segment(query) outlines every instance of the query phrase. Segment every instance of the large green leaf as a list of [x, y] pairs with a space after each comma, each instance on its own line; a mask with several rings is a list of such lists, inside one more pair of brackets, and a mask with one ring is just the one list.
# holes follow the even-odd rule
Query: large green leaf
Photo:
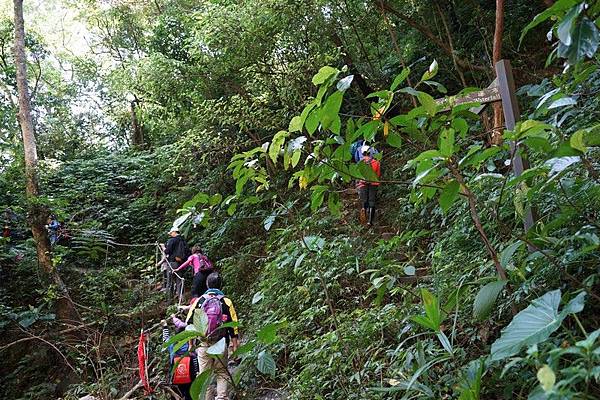
[[301, 116], [294, 116], [291, 120], [289, 124], [288, 130], [291, 132], [301, 131], [303, 126], [303, 122], [304, 122]]
[[193, 312], [193, 317], [192, 319], [193, 325], [197, 331], [203, 334], [207, 333], [208, 325], [208, 315], [207, 317], [205, 310], [200, 307]]
[[562, 20], [558, 25], [556, 32], [558, 38], [563, 44], [569, 46], [572, 42], [572, 34], [576, 19], [584, 8], [584, 4], [580, 4], [570, 9]]
[[600, 40], [600, 34], [594, 22], [584, 17], [576, 26], [572, 35], [572, 43], [569, 45], [560, 42], [557, 50], [558, 57], [566, 58], [569, 64], [573, 65], [586, 58], [592, 58], [597, 51]]
[[421, 291], [422, 300], [425, 310], [425, 316], [420, 315], [411, 317], [410, 319], [424, 327], [432, 330], [436, 332], [440, 332], [440, 327], [443, 317], [442, 310], [441, 312], [439, 301], [428, 289], [423, 288]]
[[343, 97], [343, 93], [339, 91], [335, 91], [332, 95], [328, 97], [325, 103], [322, 108], [320, 118], [321, 124], [324, 129], [328, 129], [336, 119], [338, 115], [342, 103]]
[[268, 153], [273, 162], [276, 163], [279, 154], [281, 150], [287, 136], [288, 136], [288, 132], [283, 130], [276, 133], [273, 138], [272, 143], [270, 144]]
[[319, 123], [320, 109], [314, 109], [308, 114], [306, 119], [305, 124], [306, 129], [309, 133], [311, 135], [315, 132], [318, 127]]
[[506, 285], [507, 281], [495, 281], [487, 284], [481, 288], [476, 297], [473, 306], [473, 314], [476, 319], [481, 321], [488, 317], [497, 298], [502, 289]]
[[[170, 337], [167, 342], [163, 343], [163, 347], [166, 348], [173, 344], [175, 351], [179, 349], [182, 345], [186, 343], [191, 339], [196, 338], [203, 335], [201, 333], [195, 330], [186, 330], [179, 333], [174, 336]], [[181, 345], [178, 344], [181, 343]]]
[[429, 116], [432, 117], [436, 114], [437, 109], [437, 105], [433, 97], [428, 94], [424, 92], [418, 92], [417, 97], [419, 101], [422, 105]]
[[438, 330], [443, 318], [438, 298], [426, 289], [422, 289], [421, 292], [422, 298], [427, 316], [435, 325], [437, 327], [436, 330]]
[[402, 144], [402, 140], [400, 135], [394, 132], [390, 132], [387, 137], [386, 140], [387, 144], [391, 146], [396, 148], [400, 148]]
[[312, 187], [313, 192], [311, 196], [311, 211], [315, 211], [320, 207], [323, 202], [325, 191], [329, 188], [326, 186], [319, 185], [317, 186]]
[[339, 193], [337, 192], [330, 192], [328, 198], [328, 207], [330, 211], [333, 216], [339, 217], [341, 214], [342, 202], [341, 204]]
[[235, 358], [243, 355], [248, 353], [253, 350], [257, 343], [253, 342], [248, 342], [243, 345], [239, 346], [236, 351], [232, 353], [231, 358]]
[[257, 338], [263, 343], [267, 345], [274, 343], [277, 339], [277, 331], [280, 325], [276, 323], [272, 323], [262, 327], [257, 333]]
[[419, 315], [417, 316], [412, 316], [411, 319], [414, 323], [415, 322], [423, 327], [431, 330], [434, 331], [438, 328], [437, 327], [434, 322], [430, 321], [426, 316]]
[[270, 353], [264, 350], [259, 353], [257, 361], [256, 366], [259, 371], [264, 374], [274, 376], [276, 369], [276, 364], [273, 358]]
[[442, 210], [445, 214], [448, 211], [458, 197], [458, 195], [460, 188], [460, 184], [456, 180], [452, 180], [445, 186], [439, 198], [439, 203]]
[[561, 297], [560, 290], [554, 290], [536, 299], [524, 310], [518, 313], [507, 327], [502, 330], [501, 337], [492, 344], [491, 355], [491, 360], [500, 360], [511, 356], [518, 353], [525, 346], [530, 346], [537, 343], [545, 341], [551, 334], [559, 328], [562, 322], [567, 315], [579, 312], [583, 309], [584, 305], [585, 292], [583, 292], [569, 302], [559, 314], [558, 310]]
[[195, 378], [190, 388], [190, 395], [193, 400], [204, 400], [205, 398], [208, 387], [212, 379], [212, 375], [213, 373], [212, 369], [207, 369], [204, 371]]
[[449, 128], [443, 130], [440, 135], [440, 152], [443, 156], [448, 157], [452, 156], [454, 152], [455, 136], [455, 132], [453, 128]]
[[369, 141], [373, 139], [382, 123], [378, 120], [373, 120], [363, 125], [357, 130], [355, 132], [351, 137], [352, 140], [347, 141], [353, 141], [357, 138], [361, 136], [366, 140]]
[[312, 83], [315, 85], [319, 85], [323, 83], [333, 75], [338, 73], [340, 71], [339, 70], [330, 66], [323, 66], [318, 72], [318, 73], [314, 75], [312, 79]]
[[366, 180], [371, 182], [375, 182], [379, 181], [379, 178], [375, 172], [370, 165], [364, 162], [360, 162], [359, 164], [358, 162], [358, 167], [361, 177]]
[[410, 69], [411, 68], [407, 67], [401, 71], [401, 73], [396, 76], [391, 86], [390, 85], [390, 90], [393, 91], [407, 78], [410, 73]]
[[525, 35], [532, 29], [555, 15], [560, 13], [563, 11], [568, 9], [577, 4], [578, 0], [558, 0], [550, 7], [545, 10], [541, 13], [536, 15], [532, 21], [523, 29], [520, 39], [521, 42]]
[[576, 131], [571, 137], [569, 142], [571, 147], [584, 153], [587, 151], [587, 147], [585, 143], [585, 136], [586, 132], [585, 128], [580, 130]]

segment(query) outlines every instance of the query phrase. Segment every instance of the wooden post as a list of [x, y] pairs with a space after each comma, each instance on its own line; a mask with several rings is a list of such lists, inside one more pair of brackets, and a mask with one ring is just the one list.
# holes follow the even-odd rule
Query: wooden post
[[[516, 96], [516, 91], [510, 61], [506, 60], [500, 60], [495, 65], [497, 77], [487, 88], [460, 97], [452, 96], [436, 99], [436, 103], [440, 106], [441, 111], [447, 111], [458, 104], [471, 103], [480, 103], [480, 106], [471, 108], [471, 111], [478, 114], [483, 109], [486, 104], [493, 103], [501, 101], [504, 114], [506, 129], [513, 131], [519, 118], [520, 113]], [[527, 160], [522, 158], [522, 154], [526, 151], [514, 142], [509, 142], [512, 156], [511, 163], [515, 176], [521, 176], [523, 171], [529, 168]], [[526, 207], [524, 211], [524, 227], [527, 232], [535, 223], [534, 211], [530, 207]]]
[[[520, 115], [519, 107], [517, 102], [515, 86], [510, 61], [502, 59], [495, 64], [498, 86], [501, 98], [504, 114], [506, 129], [513, 130]], [[512, 157], [511, 163], [515, 176], [520, 176], [524, 170], [529, 168], [527, 160], [524, 160], [521, 155], [525, 150], [519, 146], [514, 142], [509, 143], [511, 149]], [[527, 232], [535, 223], [532, 209], [529, 206], [524, 209], [524, 227]]]

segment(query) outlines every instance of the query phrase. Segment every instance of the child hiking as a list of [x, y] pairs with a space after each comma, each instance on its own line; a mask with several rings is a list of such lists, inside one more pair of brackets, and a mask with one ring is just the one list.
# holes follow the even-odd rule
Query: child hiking
[[[190, 343], [186, 343], [175, 352], [173, 343], [168, 347], [169, 355], [169, 370], [170, 382], [178, 388], [185, 400], [192, 400], [190, 393], [190, 387], [199, 370], [197, 355], [193, 351], [190, 353]], [[176, 334], [181, 332], [186, 328], [187, 324], [176, 317], [172, 315], [172, 320], [176, 328]], [[166, 320], [163, 320], [163, 342], [167, 342], [171, 335]], [[173, 370], [175, 364], [177, 367]]]
[[[380, 184], [379, 182], [370, 182], [363, 180], [359, 180], [357, 186], [359, 196], [362, 206], [360, 213], [360, 219], [361, 223], [366, 223], [370, 226], [374, 223], [376, 206], [377, 193], [377, 189]], [[373, 148], [367, 145], [363, 145], [360, 149], [362, 156], [361, 162], [368, 164], [373, 170], [379, 179], [381, 177], [380, 166], [380, 162], [373, 157]]]
[[[208, 326], [205, 338], [199, 343], [196, 350], [198, 358], [199, 368], [199, 374], [208, 369], [212, 369], [216, 377], [217, 384], [215, 400], [228, 400], [228, 384], [230, 377], [227, 367], [228, 363], [228, 349], [230, 344], [234, 353], [238, 347], [238, 328], [234, 327], [220, 328], [222, 324], [230, 322], [237, 322], [238, 320], [234, 306], [231, 300], [225, 296], [221, 290], [222, 282], [221, 276], [218, 273], [214, 272], [207, 277], [207, 282], [208, 290], [200, 297], [193, 302], [188, 313], [186, 321], [191, 321], [195, 312], [203, 312], [207, 315]], [[215, 357], [207, 354], [207, 349], [225, 337], [226, 344], [224, 352], [221, 356]]]
[[206, 284], [207, 277], [213, 272], [213, 265], [206, 255], [204, 255], [199, 245], [192, 246], [192, 253], [184, 263], [174, 270], [176, 272], [184, 269], [191, 265], [193, 269], [194, 274], [191, 294], [192, 298], [198, 298], [201, 294], [205, 293], [208, 288]]

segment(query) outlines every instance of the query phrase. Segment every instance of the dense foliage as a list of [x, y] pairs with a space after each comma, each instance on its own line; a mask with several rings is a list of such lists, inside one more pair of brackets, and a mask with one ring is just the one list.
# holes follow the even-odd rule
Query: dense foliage
[[[600, 138], [599, 1], [568, 0], [506, 3], [502, 49], [513, 65], [522, 115], [514, 130], [504, 130], [500, 141], [492, 140], [492, 112], [475, 104], [439, 103], [435, 99], [488, 86], [495, 76], [492, 66], [495, 1], [232, 1], [74, 2], [49, 2], [77, 14], [89, 35], [86, 54], [76, 54], [44, 42], [43, 25], [28, 30], [32, 98], [41, 162], [41, 202], [64, 223], [70, 237], [53, 247], [53, 259], [86, 328], [81, 335], [65, 333], [73, 323], [56, 319], [56, 288], [36, 266], [34, 244], [27, 229], [22, 154], [16, 112], [11, 18], [0, 20], [0, 64], [2, 129], [0, 133], [0, 206], [12, 237], [0, 239], [2, 362], [1, 394], [12, 399], [79, 398], [86, 394], [117, 399], [136, 384], [136, 340], [141, 326], [150, 330], [150, 359], [157, 398], [169, 398], [160, 383], [165, 381], [167, 364], [156, 325], [174, 310], [160, 291], [153, 243], [165, 241], [167, 228], [177, 219], [189, 243], [200, 243], [225, 277], [225, 291], [236, 301], [245, 342], [235, 376], [236, 398], [259, 398], [267, 392], [291, 399], [488, 398], [542, 399], [593, 398], [600, 397], [600, 289]], [[379, 180], [365, 164], [351, 162], [350, 144], [361, 138], [378, 148], [383, 172], [376, 227], [359, 225], [354, 180]], [[512, 170], [518, 153], [527, 163], [521, 176]], [[523, 226], [529, 211], [535, 219], [530, 229]], [[48, 373], [48, 366], [58, 364], [66, 368]]]

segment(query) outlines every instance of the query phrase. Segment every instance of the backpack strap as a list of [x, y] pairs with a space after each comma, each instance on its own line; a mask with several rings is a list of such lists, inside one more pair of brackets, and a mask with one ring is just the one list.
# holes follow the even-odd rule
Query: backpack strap
[[203, 297], [198, 297], [200, 298], [195, 299], [193, 303], [191, 305], [185, 320], [185, 322], [189, 324], [192, 319], [193, 315], [194, 312], [198, 305], [199, 300]]

